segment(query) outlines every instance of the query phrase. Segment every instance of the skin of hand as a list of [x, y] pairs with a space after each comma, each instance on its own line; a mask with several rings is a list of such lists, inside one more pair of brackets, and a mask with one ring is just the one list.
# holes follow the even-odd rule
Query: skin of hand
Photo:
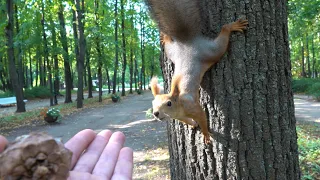
[[[92, 130], [87, 129], [79, 132], [74, 136], [66, 143], [65, 142], [65, 147], [72, 151], [73, 153], [71, 165], [71, 169], [68, 180], [132, 180], [133, 164], [133, 150], [127, 147], [123, 147], [125, 140], [125, 135], [121, 132], [117, 132], [113, 133], [109, 130], [104, 130], [97, 134]], [[3, 136], [0, 136], [0, 152], [2, 152], [8, 142]]]

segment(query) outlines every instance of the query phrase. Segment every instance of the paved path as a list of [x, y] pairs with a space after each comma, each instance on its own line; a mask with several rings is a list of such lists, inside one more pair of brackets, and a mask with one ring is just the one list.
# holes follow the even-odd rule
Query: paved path
[[297, 120], [300, 121], [305, 121], [316, 122], [320, 123], [320, 102], [316, 102], [311, 99], [310, 96], [299, 95], [295, 95], [294, 101], [295, 105], [295, 115]]
[[61, 122], [51, 125], [34, 126], [22, 127], [8, 133], [7, 139], [12, 140], [17, 136], [27, 134], [32, 131], [42, 131], [47, 132], [53, 136], [62, 138], [64, 142], [65, 142], [82, 129], [92, 129], [97, 132], [99, 132], [104, 129], [109, 129], [113, 131], [123, 131], [127, 138], [125, 146], [129, 146], [136, 151], [158, 147], [159, 143], [167, 143], [166, 128], [166, 123], [152, 120], [145, 119], [145, 111], [151, 107], [152, 95], [149, 91], [141, 95], [131, 95], [118, 103], [112, 103], [103, 107], [86, 109], [78, 113], [63, 118]]
[[[33, 100], [28, 100], [25, 105], [27, 111], [39, 108], [50, 107], [50, 99], [35, 99]], [[14, 104], [13, 106], [0, 108], [0, 117], [3, 116], [5, 116], [9, 114], [13, 114], [17, 109], [17, 108]], [[60, 104], [64, 102], [65, 98], [64, 96], [59, 96], [58, 99], [58, 103]], [[75, 94], [72, 95], [72, 100], [74, 101], [77, 97], [77, 95]], [[93, 92], [93, 97], [99, 96], [97, 92]], [[85, 99], [88, 95], [86, 92], [84, 95]]]

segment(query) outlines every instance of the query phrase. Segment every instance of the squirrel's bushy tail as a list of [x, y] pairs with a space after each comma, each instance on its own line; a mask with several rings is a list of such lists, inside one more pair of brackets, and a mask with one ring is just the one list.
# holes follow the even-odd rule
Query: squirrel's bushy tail
[[178, 0], [180, 1], [174, 0], [146, 0], [146, 3], [153, 17], [157, 22], [159, 26], [161, 32], [174, 38], [180, 41], [188, 40], [192, 38], [199, 33], [200, 29], [200, 21], [199, 4], [198, 0]]

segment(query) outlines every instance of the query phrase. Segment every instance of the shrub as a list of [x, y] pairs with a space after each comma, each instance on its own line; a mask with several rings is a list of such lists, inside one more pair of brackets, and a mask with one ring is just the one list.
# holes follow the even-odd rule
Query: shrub
[[113, 102], [117, 102], [120, 101], [120, 96], [117, 94], [112, 94], [111, 98]]
[[314, 97], [319, 101], [320, 101], [320, 82], [319, 82], [312, 84], [309, 88], [308, 86], [307, 93], [309, 95], [310, 95]]
[[14, 93], [10, 91], [4, 91], [6, 92], [0, 91], [0, 98], [3, 98], [10, 97], [14, 96]]
[[314, 84], [316, 83], [320, 83], [320, 79], [302, 78], [304, 79], [294, 79], [292, 82], [292, 88], [294, 93], [305, 93], [307, 92], [309, 87], [310, 87]]
[[24, 92], [24, 94], [25, 98], [29, 99], [38, 98], [47, 98], [51, 96], [50, 89], [47, 87], [40, 86], [38, 87], [34, 87], [30, 89], [26, 89]]

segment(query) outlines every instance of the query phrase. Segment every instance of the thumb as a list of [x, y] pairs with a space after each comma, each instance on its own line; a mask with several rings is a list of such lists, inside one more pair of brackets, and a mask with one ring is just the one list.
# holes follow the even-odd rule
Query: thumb
[[3, 151], [8, 143], [7, 139], [4, 137], [0, 135], [0, 153]]

